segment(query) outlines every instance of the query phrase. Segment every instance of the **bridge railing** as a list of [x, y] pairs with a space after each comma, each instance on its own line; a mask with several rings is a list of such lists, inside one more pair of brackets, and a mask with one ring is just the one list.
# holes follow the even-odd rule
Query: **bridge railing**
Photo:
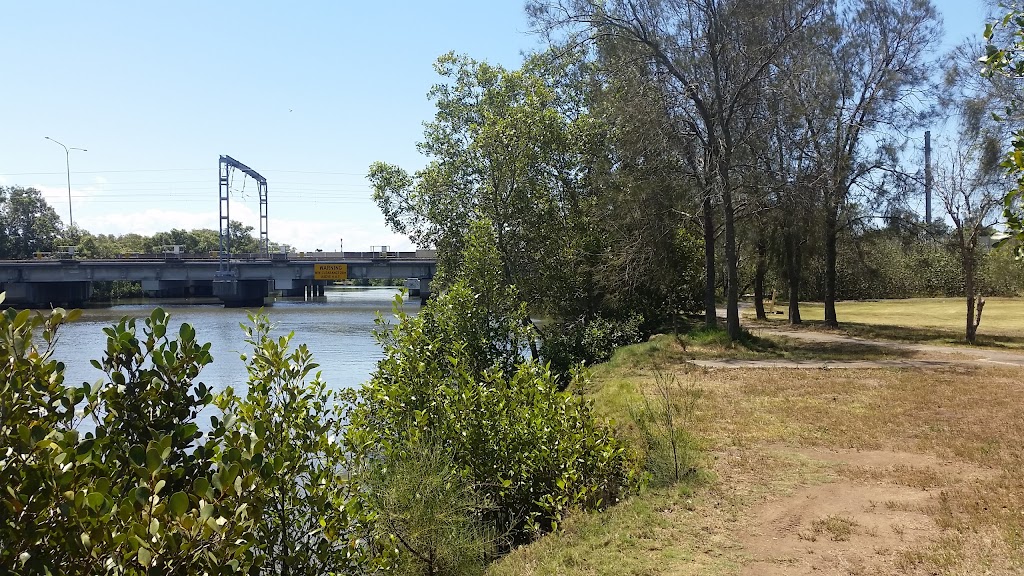
[[[371, 251], [272, 253], [268, 256], [261, 253], [239, 253], [230, 255], [232, 261], [334, 261], [347, 259], [356, 260], [382, 260], [397, 259], [408, 260], [413, 259], [436, 260], [436, 250], [418, 250], [416, 251]], [[127, 261], [150, 262], [175, 261], [200, 261], [217, 262], [219, 253], [216, 251], [199, 253], [173, 252], [151, 253], [132, 252], [97, 258], [86, 257], [78, 253], [56, 252], [36, 252], [31, 259], [11, 260], [18, 262], [62, 261], [72, 260], [77, 261]]]

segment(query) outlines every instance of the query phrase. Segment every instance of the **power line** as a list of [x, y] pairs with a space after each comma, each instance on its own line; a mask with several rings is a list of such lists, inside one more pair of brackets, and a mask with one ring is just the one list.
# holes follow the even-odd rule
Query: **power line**
[[[214, 171], [210, 168], [169, 168], [165, 169], [130, 169], [114, 170], [86, 171], [76, 170], [75, 174], [96, 174], [119, 173], [171, 172], [202, 171]], [[366, 177], [367, 173], [357, 173], [337, 171], [313, 171], [291, 170], [281, 170], [267, 169], [262, 172], [271, 173], [275, 172], [282, 173], [309, 174], [330, 175], [341, 175]], [[20, 176], [43, 175], [63, 175], [65, 172], [23, 172], [21, 173], [0, 173], [0, 176]]]
[[[275, 204], [303, 204], [307, 205], [312, 204], [356, 204], [371, 205], [365, 200], [323, 199], [283, 199], [275, 201]], [[123, 205], [128, 204], [141, 204], [146, 202], [141, 200], [128, 198], [122, 199], [101, 199], [89, 198], [89, 204], [101, 204], [103, 203]]]
[[[165, 181], [152, 180], [148, 181], [92, 182], [83, 181], [73, 182], [73, 186], [104, 188], [115, 186], [120, 187], [133, 187], [139, 185], [151, 185], [178, 186], [182, 184], [205, 184], [202, 189], [208, 189], [212, 187], [208, 180], [195, 180]], [[301, 182], [277, 181], [272, 189], [277, 190], [291, 189], [295, 187], [300, 187], [338, 189], [371, 190], [369, 186], [358, 184], [323, 182]], [[189, 189], [201, 189], [198, 186], [188, 186]]]
[[[117, 173], [157, 172], [193, 171], [206, 171], [210, 169], [204, 168], [200, 169], [196, 168], [191, 169], [187, 168], [178, 168], [176, 169], [142, 169], [120, 170], [86, 171], [76, 170], [75, 174], [94, 174]], [[64, 173], [58, 172], [25, 172], [21, 173], [0, 173], [0, 176], [16, 176], [39, 175], [59, 175]]]
[[[99, 189], [93, 190], [77, 190], [73, 193], [73, 197], [82, 198], [87, 198], [99, 196], [109, 196], [126, 195], [137, 196], [136, 192], [153, 192], [158, 194], [142, 195], [147, 198], [157, 199], [169, 196], [186, 196], [209, 197], [210, 195], [206, 188], [186, 188], [180, 187], [170, 188], [133, 187], [124, 189], [106, 190]], [[316, 190], [301, 188], [281, 188], [273, 191], [276, 197], [282, 193], [285, 197], [299, 195], [306, 197], [371, 197], [373, 191], [369, 189], [363, 190], [329, 189]]]

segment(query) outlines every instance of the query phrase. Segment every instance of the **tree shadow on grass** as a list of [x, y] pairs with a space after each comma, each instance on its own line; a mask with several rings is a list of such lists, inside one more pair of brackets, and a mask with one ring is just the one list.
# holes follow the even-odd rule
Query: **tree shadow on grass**
[[916, 351], [903, 348], [895, 348], [855, 342], [830, 342], [804, 341], [793, 339], [783, 339], [784, 358], [798, 360], [879, 360], [909, 358], [919, 355]]
[[[963, 331], [958, 331], [938, 328], [918, 327], [842, 322], [840, 326], [840, 331], [857, 338], [898, 341], [904, 342], [957, 345], [967, 345]], [[1024, 349], [1024, 336], [990, 334], [978, 333], [976, 347], [998, 348], [1014, 350]], [[826, 329], [821, 321], [812, 321], [805, 324], [816, 329]]]
[[763, 337], [744, 330], [737, 341], [730, 340], [726, 331], [722, 328], [711, 329], [701, 326], [676, 335], [666, 334], [656, 336], [643, 348], [637, 350], [632, 359], [658, 360], [678, 363], [693, 359], [771, 360], [776, 359], [803, 360], [879, 360], [916, 357], [917, 351], [858, 342], [819, 342], [779, 336]]

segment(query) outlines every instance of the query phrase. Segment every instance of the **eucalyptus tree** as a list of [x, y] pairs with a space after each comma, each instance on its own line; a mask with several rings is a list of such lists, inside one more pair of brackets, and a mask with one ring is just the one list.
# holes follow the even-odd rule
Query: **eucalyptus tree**
[[821, 0], [767, 0], [755, 3], [737, 0], [603, 0], [531, 0], [527, 8], [536, 26], [552, 36], [565, 35], [570, 43], [592, 43], [599, 46], [611, 40], [632, 47], [632, 59], [646, 65], [667, 96], [671, 122], [691, 144], [694, 174], [703, 192], [702, 210], [706, 255], [706, 320], [714, 322], [713, 202], [719, 202], [723, 227], [726, 271], [727, 320], [729, 335], [734, 339], [740, 336], [738, 304], [739, 289], [736, 220], [741, 155], [752, 130], [761, 125], [753, 120], [766, 76], [797, 33], [816, 16]]
[[844, 225], [843, 219], [855, 194], [870, 191], [872, 179], [896, 167], [896, 157], [907, 132], [924, 118], [921, 107], [933, 68], [929, 56], [941, 35], [940, 17], [930, 0], [849, 0], [832, 3], [816, 30], [816, 58], [808, 60], [809, 68], [803, 79], [804, 89], [797, 94], [810, 137], [811, 153], [824, 178], [822, 222], [825, 277], [825, 323], [829, 326], [838, 326], [835, 304], [837, 293], [837, 246]]
[[966, 302], [966, 327], [965, 338], [968, 343], [974, 344], [985, 301], [978, 293], [978, 271], [981, 266], [982, 237], [997, 221], [998, 211], [1007, 182], [1002, 174], [992, 170], [991, 153], [982, 134], [972, 136], [968, 133], [960, 136], [938, 164], [936, 171], [935, 189], [946, 213], [952, 222], [954, 227], [952, 236], [962, 269]]

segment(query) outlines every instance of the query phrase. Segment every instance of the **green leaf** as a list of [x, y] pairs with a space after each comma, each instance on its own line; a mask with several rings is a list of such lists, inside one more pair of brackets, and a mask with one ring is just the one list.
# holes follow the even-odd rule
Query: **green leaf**
[[154, 473], [159, 470], [163, 463], [160, 452], [156, 448], [152, 448], [147, 451], [145, 456], [147, 469], [150, 473]]
[[98, 492], [91, 492], [87, 497], [87, 502], [90, 508], [94, 510], [99, 511], [103, 505], [105, 501], [104, 495]]
[[204, 498], [210, 490], [210, 484], [208, 480], [203, 477], [198, 477], [193, 483], [193, 490], [199, 497]]
[[188, 496], [183, 492], [177, 492], [172, 495], [168, 501], [168, 509], [170, 513], [176, 517], [180, 517], [187, 511], [189, 503]]
[[146, 452], [144, 448], [140, 445], [133, 445], [129, 450], [129, 457], [132, 462], [137, 465], [141, 466], [145, 464], [146, 456]]

